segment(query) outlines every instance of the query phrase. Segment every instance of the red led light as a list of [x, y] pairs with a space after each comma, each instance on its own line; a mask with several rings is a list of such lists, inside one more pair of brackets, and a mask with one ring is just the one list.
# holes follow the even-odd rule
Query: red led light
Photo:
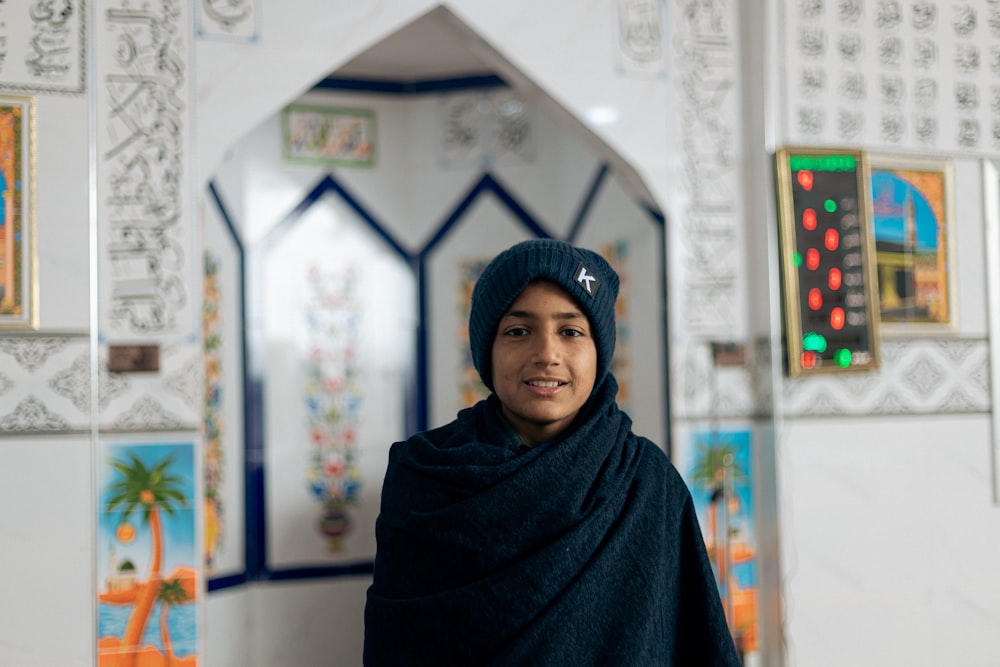
[[800, 360], [801, 366], [804, 368], [811, 368], [815, 367], [817, 359], [817, 354], [813, 351], [804, 351], [801, 353]]
[[830, 229], [826, 230], [824, 241], [826, 248], [831, 251], [836, 250], [839, 246], [839, 232], [835, 229]]
[[842, 284], [842, 275], [840, 269], [833, 267], [828, 274], [828, 286], [833, 290], [839, 290]]
[[843, 308], [837, 307], [831, 311], [830, 320], [831, 327], [836, 330], [839, 330], [843, 328], [845, 324], [845, 313]]
[[815, 270], [819, 267], [820, 261], [820, 252], [815, 248], [808, 248], [806, 255], [806, 265], [808, 269]]
[[802, 224], [805, 229], [811, 231], [816, 229], [817, 223], [817, 218], [815, 210], [810, 207], [803, 212]]
[[812, 171], [806, 170], [800, 170], [797, 174], [797, 180], [804, 190], [811, 191], [813, 184], [814, 177]]
[[811, 288], [808, 294], [808, 305], [813, 310], [819, 310], [822, 306], [823, 302], [822, 291], [818, 288]]

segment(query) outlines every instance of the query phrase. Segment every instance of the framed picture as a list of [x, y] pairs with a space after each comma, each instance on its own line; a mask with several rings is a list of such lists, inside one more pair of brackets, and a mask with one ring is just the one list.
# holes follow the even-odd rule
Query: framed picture
[[956, 300], [952, 284], [954, 274], [954, 240], [953, 168], [950, 160], [881, 155], [871, 155], [871, 182], [873, 209], [873, 234], [875, 242], [880, 314], [885, 333], [924, 333], [955, 330], [957, 325]]
[[201, 636], [202, 572], [198, 549], [199, 518], [196, 506], [200, 488], [200, 476], [196, 459], [197, 443], [182, 436], [172, 437], [165, 434], [157, 438], [101, 440], [100, 446], [99, 489], [97, 512], [97, 546], [101, 554], [96, 574], [97, 630], [97, 664], [198, 664]]
[[762, 591], [758, 538], [758, 527], [761, 513], [758, 509], [762, 493], [756, 483], [754, 433], [751, 425], [733, 423], [724, 428], [699, 424], [688, 424], [680, 428], [672, 461], [688, 486], [731, 632], [738, 649], [748, 664], [762, 653], [761, 615], [766, 609], [761, 603]]
[[0, 330], [32, 330], [38, 327], [36, 256], [34, 226], [34, 172], [35, 150], [34, 99], [30, 97], [1, 95], [0, 100], [0, 210]]
[[375, 159], [376, 134], [375, 115], [372, 110], [293, 105], [285, 108], [282, 116], [284, 157], [290, 161], [297, 162], [363, 167], [374, 167]]

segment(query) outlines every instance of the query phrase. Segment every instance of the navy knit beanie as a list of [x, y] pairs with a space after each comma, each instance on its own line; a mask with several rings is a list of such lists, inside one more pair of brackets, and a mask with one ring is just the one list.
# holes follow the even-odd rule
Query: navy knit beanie
[[536, 239], [519, 243], [498, 254], [484, 270], [475, 285], [472, 296], [469, 329], [470, 344], [473, 362], [483, 382], [489, 389], [493, 389], [491, 363], [492, 345], [502, 316], [527, 285], [535, 280], [547, 280], [559, 286], [570, 294], [588, 318], [597, 350], [597, 371], [594, 388], [600, 387], [610, 367], [616, 340], [615, 305], [619, 288], [619, 276], [599, 254], [553, 239]]

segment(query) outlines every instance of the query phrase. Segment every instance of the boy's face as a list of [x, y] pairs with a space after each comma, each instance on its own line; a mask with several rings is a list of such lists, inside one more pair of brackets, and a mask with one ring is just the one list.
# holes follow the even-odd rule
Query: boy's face
[[527, 285], [501, 319], [492, 347], [491, 358], [493, 387], [502, 405], [503, 413], [527, 445], [536, 445], [561, 433], [573, 420], [592, 392], [596, 378], [597, 351], [588, 319], [573, 299], [561, 288], [549, 282], [538, 282]]

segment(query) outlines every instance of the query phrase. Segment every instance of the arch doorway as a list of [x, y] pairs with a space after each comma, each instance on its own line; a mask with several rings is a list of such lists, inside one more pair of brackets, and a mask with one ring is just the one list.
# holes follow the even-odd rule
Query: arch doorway
[[[246, 461], [247, 572], [256, 579], [319, 577], [366, 571], [374, 555], [374, 523], [388, 446], [413, 431], [442, 424], [484, 394], [466, 351], [467, 302], [479, 270], [500, 250], [526, 237], [557, 237], [592, 249], [606, 256], [622, 276], [615, 372], [621, 387], [620, 402], [642, 433], [667, 446], [668, 432], [664, 216], [637, 171], [577, 117], [444, 7], [437, 7], [372, 45], [316, 82], [238, 140], [210, 180], [204, 202], [207, 312], [224, 313], [213, 320], [220, 346], [205, 353], [216, 360], [220, 387], [247, 387], [241, 406], [218, 408], [219, 423], [241, 424], [240, 432], [217, 438], [218, 461]], [[220, 555], [211, 580], [224, 587], [228, 573]], [[233, 486], [220, 481], [219, 498], [239, 505]], [[219, 464], [218, 478], [236, 479], [241, 471]]]

